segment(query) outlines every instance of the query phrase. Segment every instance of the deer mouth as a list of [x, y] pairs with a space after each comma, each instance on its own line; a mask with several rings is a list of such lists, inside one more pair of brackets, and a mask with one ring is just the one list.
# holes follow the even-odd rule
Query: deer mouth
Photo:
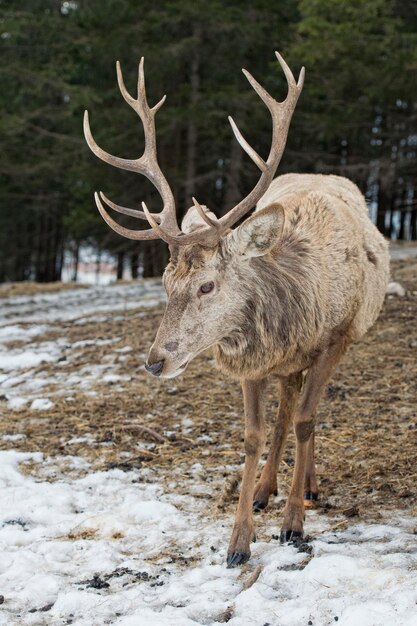
[[161, 378], [167, 378], [165, 379], [175, 378], [183, 373], [189, 363], [190, 359], [189, 359], [173, 369], [169, 368], [164, 369], [164, 370], [161, 375]]

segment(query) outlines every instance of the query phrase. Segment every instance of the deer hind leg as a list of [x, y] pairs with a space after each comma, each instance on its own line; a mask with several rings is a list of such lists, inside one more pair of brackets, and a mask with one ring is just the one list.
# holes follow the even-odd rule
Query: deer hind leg
[[302, 373], [296, 373], [280, 380], [281, 390], [280, 403], [277, 420], [274, 430], [270, 448], [266, 463], [262, 471], [260, 479], [255, 488], [253, 499], [253, 510], [257, 512], [263, 509], [267, 506], [270, 495], [277, 494], [277, 472], [285, 445], [289, 429], [292, 422], [299, 397], [302, 384]]
[[315, 436], [314, 429], [308, 443], [305, 479], [304, 486], [304, 504], [305, 508], [312, 508], [314, 503], [318, 498], [318, 488], [315, 469]]
[[245, 463], [238, 505], [233, 529], [227, 553], [227, 567], [232, 568], [244, 563], [250, 558], [250, 549], [249, 544], [253, 537], [252, 497], [255, 484], [257, 466], [265, 444], [265, 432], [263, 398], [265, 386], [265, 380], [258, 381], [244, 380], [242, 386], [244, 400], [245, 418]]
[[338, 342], [330, 346], [318, 356], [313, 364], [309, 369], [305, 380], [300, 407], [296, 413], [294, 422], [296, 439], [295, 467], [290, 492], [284, 513], [284, 518], [281, 533], [281, 542], [290, 541], [302, 536], [303, 532], [304, 510], [303, 491], [306, 474], [308, 455], [308, 450], [314, 430], [316, 410], [318, 403], [329, 378], [346, 350], [346, 342], [339, 338]]

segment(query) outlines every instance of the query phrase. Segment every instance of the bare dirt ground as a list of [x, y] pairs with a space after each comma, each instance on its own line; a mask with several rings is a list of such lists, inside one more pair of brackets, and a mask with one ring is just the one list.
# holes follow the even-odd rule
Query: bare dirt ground
[[[133, 346], [119, 366], [119, 373], [131, 377], [121, 390], [118, 385], [97, 385], [98, 396], [86, 397], [82, 391], [55, 397], [53, 409], [35, 414], [29, 407], [11, 412], [0, 398], [0, 431], [9, 435], [22, 434], [26, 437], [12, 442], [15, 449], [33, 452], [39, 451], [50, 457], [67, 454], [83, 457], [91, 463], [93, 469], [151, 467], [157, 469], [168, 487], [176, 489], [170, 481], [170, 467], [180, 468], [183, 480], [180, 484], [181, 494], [189, 492], [198, 497], [191, 467], [198, 462], [202, 467], [200, 478], [205, 487], [200, 497], [208, 499], [207, 505], [228, 508], [237, 497], [238, 467], [243, 461], [243, 425], [241, 392], [238, 384], [227, 380], [216, 370], [210, 354], [204, 354], [196, 359], [181, 378], [169, 381], [152, 381], [143, 369], [144, 358], [154, 336], [164, 307], [160, 306], [147, 311], [146, 316], [133, 309], [101, 321], [78, 325], [68, 321], [35, 340], [54, 342], [58, 337], [70, 344], [88, 339], [121, 339], [112, 345], [112, 350]], [[351, 348], [329, 386], [320, 406], [316, 440], [317, 471], [320, 482], [319, 511], [367, 520], [378, 520], [382, 510], [410, 510], [416, 505], [417, 380], [417, 258], [392, 262], [392, 279], [400, 282], [407, 290], [406, 297], [389, 296], [377, 323], [364, 340]], [[70, 375], [72, 369], [109, 359], [108, 346], [87, 345], [78, 351], [75, 359], [59, 366]], [[291, 435], [279, 476], [280, 495], [287, 494], [293, 463], [293, 439]], [[271, 423], [277, 411], [278, 401], [276, 381], [272, 380], [269, 389], [267, 414]], [[212, 478], [210, 468], [224, 468], [224, 486]], [[275, 517], [284, 502], [280, 499], [271, 503], [266, 515]], [[53, 375], [56, 363], [44, 363], [37, 368], [46, 376]], [[0, 449], [10, 448], [10, 441], [0, 440]], [[94, 438], [96, 445], [87, 445], [88, 438]], [[8, 347], [19, 346], [18, 339]], [[41, 392], [48, 394], [47, 386]]]

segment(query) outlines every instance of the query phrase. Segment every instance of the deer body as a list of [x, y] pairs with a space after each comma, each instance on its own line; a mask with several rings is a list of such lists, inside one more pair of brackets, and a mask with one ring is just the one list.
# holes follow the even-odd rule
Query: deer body
[[383, 302], [389, 274], [388, 244], [370, 220], [363, 195], [351, 181], [338, 176], [289, 174], [276, 178], [259, 202], [256, 210], [278, 203], [283, 207], [285, 216], [284, 230], [270, 254], [252, 259], [251, 265], [240, 263], [237, 269], [240, 288], [246, 291], [244, 313], [237, 328], [215, 346], [214, 351], [218, 367], [233, 378], [259, 378], [273, 371], [283, 376], [308, 368], [317, 353], [333, 341], [335, 333], [345, 337], [347, 343], [358, 340], [375, 321]]
[[[143, 203], [143, 211], [118, 206], [103, 194], [95, 196], [98, 209], [107, 223], [122, 236], [138, 240], [163, 238], [170, 246], [171, 258], [163, 278], [168, 297], [167, 307], [145, 366], [152, 375], [170, 378], [182, 373], [194, 356], [212, 347], [219, 369], [242, 382], [245, 418], [245, 464], [238, 507], [227, 556], [228, 568], [240, 565], [249, 559], [253, 528], [252, 509], [259, 510], [265, 507], [271, 494], [277, 491], [277, 470], [290, 426], [294, 424], [296, 447], [294, 474], [282, 524], [281, 541], [287, 541], [303, 535], [304, 499], [317, 499], [318, 490], [314, 464], [314, 426], [318, 402], [330, 377], [349, 344], [361, 337], [375, 321], [383, 301], [388, 279], [388, 255], [386, 243], [369, 219], [364, 198], [354, 183], [336, 176], [289, 174], [273, 179], [285, 145], [291, 117], [303, 86], [303, 69], [297, 83], [282, 57], [275, 53], [288, 82], [288, 94], [284, 102], [277, 102], [244, 70], [249, 82], [271, 113], [273, 130], [270, 154], [265, 162], [250, 146], [231, 119], [232, 129], [241, 146], [261, 171], [259, 181], [251, 192], [224, 216], [219, 218], [195, 200], [185, 216], [180, 229], [176, 222], [174, 197], [156, 159], [155, 116], [164, 99], [151, 109], [146, 98], [142, 58], [139, 67], [137, 98], [133, 98], [125, 87], [119, 63], [117, 69], [119, 86], [124, 99], [138, 114], [144, 126], [145, 148], [143, 155], [135, 160], [122, 159], [104, 152], [93, 140], [86, 111], [84, 122], [86, 140], [92, 151], [107, 163], [145, 175], [157, 188], [163, 200], [161, 213], [151, 213]], [[280, 405], [267, 460], [257, 485], [255, 481], [258, 463], [265, 444], [264, 394], [270, 373], [278, 374], [280, 385]], [[103, 202], [119, 213], [147, 220], [151, 227], [147, 230], [130, 230], [115, 222], [104, 207]], [[235, 229], [231, 227], [257, 204], [257, 210]]]

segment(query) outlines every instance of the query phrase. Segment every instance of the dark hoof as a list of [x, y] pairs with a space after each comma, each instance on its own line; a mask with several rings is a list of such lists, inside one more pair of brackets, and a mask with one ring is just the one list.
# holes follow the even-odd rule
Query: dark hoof
[[241, 565], [245, 563], [249, 560], [250, 556], [250, 553], [242, 552], [233, 552], [227, 555], [227, 567], [228, 569], [236, 567]]
[[306, 491], [305, 493], [304, 491], [304, 500], [306, 500], [317, 501], [318, 497], [318, 493], [310, 491]]
[[302, 538], [303, 534], [301, 531], [286, 530], [282, 530], [280, 534], [280, 543], [294, 543], [298, 541]]
[[253, 501], [253, 511], [255, 512], [259, 512], [264, 509], [266, 508], [267, 504], [266, 502], [260, 500], [257, 500]]

